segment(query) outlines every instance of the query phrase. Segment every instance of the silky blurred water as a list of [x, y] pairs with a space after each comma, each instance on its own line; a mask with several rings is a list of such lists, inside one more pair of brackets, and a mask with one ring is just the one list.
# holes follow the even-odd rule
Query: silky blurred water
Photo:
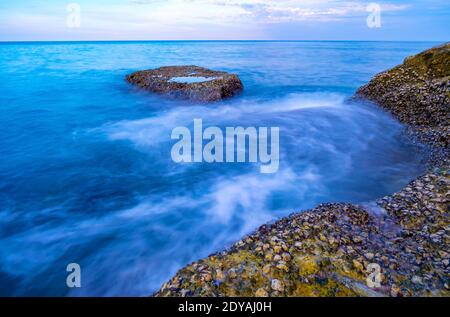
[[[421, 157], [414, 146], [402, 136], [402, 126], [384, 112], [368, 104], [349, 104], [345, 99], [378, 72], [402, 62], [403, 58], [427, 48], [436, 43], [354, 42], [88, 42], [84, 43], [0, 43], [0, 295], [149, 295], [185, 264], [224, 248], [264, 223], [323, 202], [364, 202], [394, 192], [423, 171]], [[259, 164], [177, 164], [171, 161], [171, 130], [177, 126], [192, 127], [194, 118], [202, 118], [204, 126], [280, 126], [280, 170], [274, 174], [259, 174]], [[195, 65], [237, 73], [244, 83], [245, 91], [235, 99], [209, 105], [194, 105], [179, 101], [168, 101], [132, 87], [124, 81], [124, 75], [139, 69], [182, 64]], [[69, 290], [66, 285], [66, 265], [72, 262], [81, 264], [82, 288]]]

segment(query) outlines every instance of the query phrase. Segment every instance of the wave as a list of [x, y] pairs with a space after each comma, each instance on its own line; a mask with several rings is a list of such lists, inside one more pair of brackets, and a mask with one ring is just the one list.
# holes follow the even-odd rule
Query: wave
[[[99, 214], [69, 214], [66, 206], [72, 203], [69, 199], [63, 204], [17, 216], [9, 209], [1, 214], [0, 226], [6, 227], [8, 223], [35, 223], [31, 228], [4, 236], [0, 253], [0, 273], [5, 274], [22, 285], [35, 285], [31, 288], [15, 287], [18, 293], [26, 288], [26, 294], [66, 293], [71, 296], [90, 295], [148, 295], [185, 264], [228, 246], [263, 223], [267, 223], [292, 212], [312, 207], [321, 202], [340, 201], [365, 201], [393, 190], [391, 181], [385, 179], [387, 173], [400, 182], [406, 182], [417, 165], [398, 137], [402, 127], [384, 113], [364, 105], [346, 104], [344, 96], [335, 94], [292, 94], [286, 97], [274, 100], [241, 99], [220, 104], [181, 107], [174, 103], [165, 104], [165, 110], [152, 111], [147, 118], [109, 123], [87, 132], [86, 138], [93, 134], [105, 136], [105, 147], [118, 144], [107, 154], [119, 161], [136, 151], [143, 156], [133, 160], [133, 175], [141, 174], [138, 180], [144, 184], [144, 190], [131, 194], [134, 202], [131, 206]], [[170, 160], [171, 130], [177, 126], [191, 126], [193, 118], [202, 118], [205, 125], [230, 126], [262, 126], [275, 125], [280, 127], [280, 170], [274, 174], [260, 174], [256, 164], [176, 164]], [[68, 291], [64, 284], [65, 274], [64, 265], [71, 262], [81, 262], [83, 288]], [[108, 172], [107, 177], [130, 177], [128, 169]], [[60, 288], [56, 289], [33, 283], [45, 277]], [[168, 110], [167, 105], [176, 105]]]

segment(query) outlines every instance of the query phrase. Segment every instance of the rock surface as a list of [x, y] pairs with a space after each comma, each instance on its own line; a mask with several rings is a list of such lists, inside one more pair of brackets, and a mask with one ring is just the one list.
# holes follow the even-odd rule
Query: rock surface
[[[449, 45], [445, 44], [405, 60], [404, 64], [378, 75], [367, 85], [358, 90], [358, 95], [366, 97], [392, 112], [401, 121], [408, 124], [418, 138], [427, 142], [432, 149], [429, 172], [415, 180], [399, 192], [362, 206], [347, 204], [323, 204], [313, 209], [283, 218], [271, 225], [264, 225], [228, 249], [191, 264], [182, 269], [154, 295], [159, 296], [450, 296], [450, 217], [450, 162], [448, 152], [449, 93], [448, 78], [450, 70]], [[376, 279], [379, 285], [371, 285], [367, 281], [374, 266], [381, 269]]]
[[201, 102], [211, 102], [220, 100], [231, 97], [242, 91], [243, 87], [242, 83], [237, 75], [219, 71], [215, 71], [196, 66], [169, 66], [155, 69], [139, 71], [131, 74], [126, 77], [127, 81], [149, 91], [175, 98], [178, 98]]
[[437, 144], [448, 148], [450, 132], [449, 125], [450, 118], [449, 114], [450, 100], [450, 42], [440, 46], [429, 49], [417, 55], [406, 58], [404, 63], [392, 69], [377, 75], [366, 85], [357, 90], [357, 95], [376, 102], [389, 111], [402, 122], [415, 127], [423, 140]]

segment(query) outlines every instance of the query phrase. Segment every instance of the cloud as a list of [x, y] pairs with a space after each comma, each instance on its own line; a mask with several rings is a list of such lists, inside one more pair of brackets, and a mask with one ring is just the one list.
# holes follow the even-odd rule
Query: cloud
[[[151, 11], [148, 15], [149, 18], [163, 22], [170, 20], [178, 21], [178, 23], [226, 23], [245, 22], [268, 23], [278, 23], [310, 20], [319, 21], [337, 20], [355, 16], [367, 15], [366, 9], [369, 2], [353, 1], [321, 0], [130, 0], [130, 3], [138, 5], [146, 5], [151, 6]], [[380, 3], [383, 12], [389, 12], [403, 10], [410, 6], [401, 4]]]
[[[420, 39], [443, 38], [448, 37], [448, 28], [445, 20], [449, 13], [448, 1], [440, 0], [260, 0], [73, 0], [81, 5], [81, 27], [68, 29], [66, 25], [67, 12], [65, 3], [55, 0], [37, 0], [31, 4], [26, 0], [0, 3], [0, 29], [6, 30], [0, 34], [0, 39], [64, 39], [68, 40], [89, 39], [164, 39], [168, 40], [185, 39], [221, 39], [225, 40], [238, 39], [370, 39], [415, 38], [416, 34], [421, 34]], [[375, 30], [367, 28], [366, 19], [368, 15], [367, 7], [370, 2], [380, 3], [383, 27]], [[423, 25], [417, 24], [419, 19]]]

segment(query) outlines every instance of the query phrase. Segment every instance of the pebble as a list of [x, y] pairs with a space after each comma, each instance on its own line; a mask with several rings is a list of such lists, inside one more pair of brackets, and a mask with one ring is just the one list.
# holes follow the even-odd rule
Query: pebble
[[236, 271], [233, 267], [232, 269], [229, 269], [228, 272], [228, 276], [232, 279], [236, 278], [237, 276]]
[[223, 282], [225, 280], [225, 276], [222, 270], [218, 269], [217, 271], [216, 269], [216, 280], [220, 282]]
[[271, 288], [276, 291], [283, 292], [284, 290], [284, 286], [283, 282], [279, 281], [281, 280], [276, 279], [272, 279], [271, 282]]
[[414, 275], [411, 280], [413, 283], [418, 284], [422, 284], [422, 280], [419, 276], [415, 275]]
[[391, 287], [390, 294], [392, 297], [397, 297], [401, 295], [401, 291], [399, 287], [397, 285], [393, 284]]
[[268, 294], [266, 290], [262, 288], [260, 288], [255, 292], [255, 296], [258, 297], [268, 297]]
[[369, 252], [367, 253], [365, 253], [364, 256], [366, 259], [370, 261], [371, 260], [374, 258], [374, 254]]
[[357, 260], [353, 260], [353, 265], [356, 269], [360, 271], [364, 271], [364, 267], [363, 264], [362, 264], [358, 261]]

